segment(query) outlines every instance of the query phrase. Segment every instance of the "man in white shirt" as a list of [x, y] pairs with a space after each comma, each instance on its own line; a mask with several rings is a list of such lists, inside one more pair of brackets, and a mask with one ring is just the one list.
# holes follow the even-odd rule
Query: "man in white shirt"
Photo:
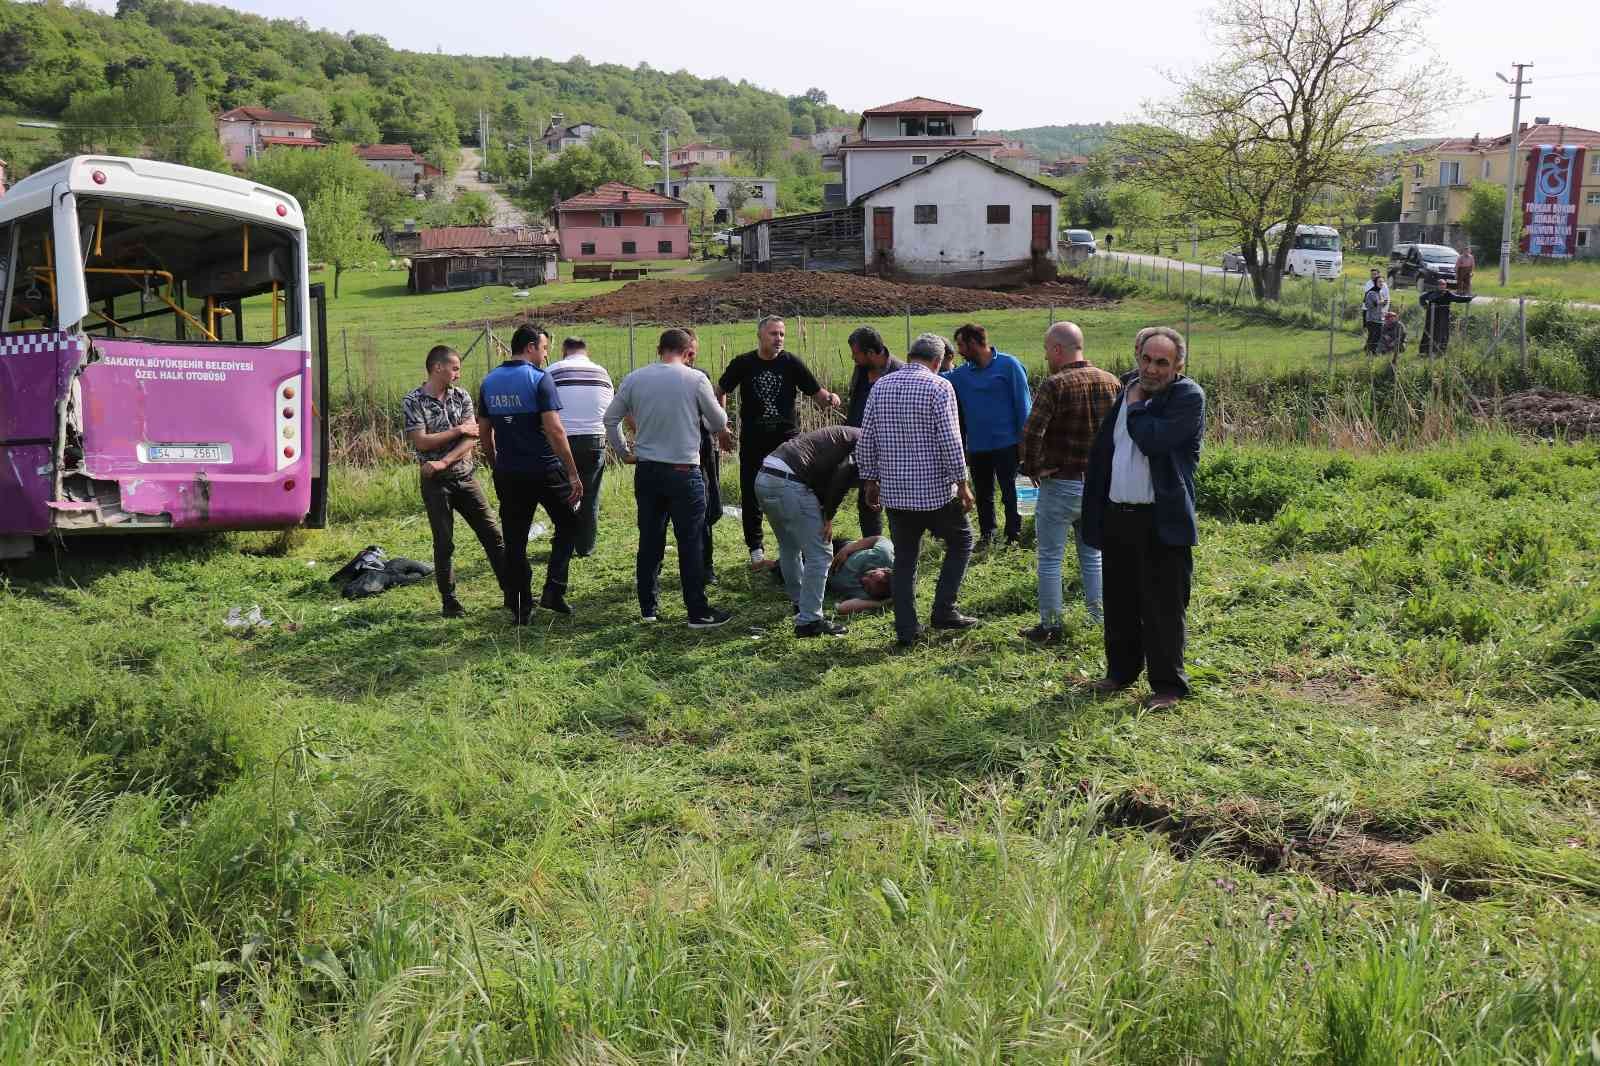
[[581, 558], [592, 555], [596, 544], [600, 489], [604, 474], [606, 441], [603, 417], [613, 398], [613, 387], [609, 372], [589, 358], [585, 342], [579, 337], [568, 337], [563, 343], [563, 358], [547, 368], [562, 401], [562, 421], [576, 461], [584, 492], [577, 516], [578, 525], [574, 554]]
[[1102, 552], [1104, 575], [1104, 636], [1108, 673], [1093, 687], [1107, 693], [1125, 689], [1145, 672], [1152, 691], [1147, 706], [1168, 707], [1190, 692], [1183, 666], [1188, 605], [1193, 572], [1192, 549], [1197, 539], [1194, 481], [1204, 429], [1205, 392], [1183, 373], [1186, 347], [1182, 335], [1166, 326], [1142, 329], [1135, 343], [1138, 369], [1123, 379], [1121, 394], [1096, 435], [1085, 479], [1082, 531], [1084, 541]]

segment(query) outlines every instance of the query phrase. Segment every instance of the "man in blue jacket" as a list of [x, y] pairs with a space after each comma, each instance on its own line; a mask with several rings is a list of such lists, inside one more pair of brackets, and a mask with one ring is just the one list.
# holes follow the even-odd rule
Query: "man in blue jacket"
[[975, 493], [980, 535], [974, 550], [983, 551], [991, 545], [996, 529], [993, 496], [997, 478], [1006, 514], [1005, 541], [1015, 546], [1021, 539], [1022, 525], [1016, 493], [1020, 441], [1032, 406], [1027, 373], [1019, 359], [990, 347], [984, 326], [968, 323], [955, 331], [956, 344], [964, 365], [942, 374], [955, 389], [964, 430], [964, 446]]
[[1190, 692], [1183, 662], [1193, 564], [1192, 547], [1197, 541], [1194, 479], [1204, 430], [1205, 392], [1183, 373], [1186, 351], [1183, 335], [1165, 326], [1141, 330], [1135, 342], [1138, 369], [1123, 378], [1121, 395], [1096, 434], [1086, 475], [1082, 528], [1083, 540], [1102, 551], [1107, 675], [1093, 686], [1104, 694], [1125, 689], [1145, 671], [1152, 691], [1147, 706], [1168, 707]]

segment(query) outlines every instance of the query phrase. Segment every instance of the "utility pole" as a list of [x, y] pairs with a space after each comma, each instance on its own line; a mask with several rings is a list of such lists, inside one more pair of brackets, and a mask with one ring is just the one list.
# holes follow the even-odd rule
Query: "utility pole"
[[1511, 134], [1508, 146], [1508, 167], [1499, 264], [1499, 283], [1503, 287], [1508, 284], [1512, 242], [1512, 225], [1515, 203], [1516, 175], [1520, 137], [1520, 103], [1527, 98], [1522, 94], [1523, 87], [1531, 83], [1531, 79], [1524, 79], [1524, 70], [1534, 65], [1530, 63], [1512, 63], [1517, 73], [1514, 82], [1497, 71], [1496, 76], [1506, 83], [1514, 86], [1514, 104]]
[[530, 119], [528, 130], [528, 161], [527, 178], [530, 185], [533, 178], [533, 144], [534, 126]]
[[670, 128], [664, 126], [661, 130], [662, 144], [662, 150], [660, 171], [662, 176], [663, 186], [663, 195], [671, 197], [669, 150]]

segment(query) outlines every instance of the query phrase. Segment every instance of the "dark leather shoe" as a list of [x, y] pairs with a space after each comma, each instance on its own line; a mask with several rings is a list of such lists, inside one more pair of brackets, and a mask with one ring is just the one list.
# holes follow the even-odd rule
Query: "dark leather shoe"
[[454, 595], [443, 597], [442, 602], [441, 615], [446, 618], [460, 618], [466, 614], [466, 609]]
[[1174, 706], [1184, 697], [1180, 694], [1169, 692], [1152, 693], [1142, 704], [1146, 709], [1155, 710], [1170, 708]]
[[837, 623], [824, 619], [820, 619], [812, 622], [795, 625], [795, 636], [799, 638], [805, 638], [821, 636], [838, 636], [846, 633], [846, 627]]
[[901, 649], [908, 649], [914, 647], [928, 632], [929, 628], [926, 624], [918, 627], [918, 629], [915, 635], [911, 638], [897, 637], [896, 640], [897, 647]]
[[1046, 626], [1041, 624], [1019, 631], [1022, 637], [1037, 645], [1049, 645], [1059, 643], [1063, 636], [1063, 629], [1058, 626]]
[[539, 603], [540, 607], [566, 615], [571, 615], [574, 611], [561, 594], [546, 592], [541, 597]]
[[1093, 682], [1088, 685], [1089, 690], [1098, 695], [1111, 695], [1122, 691], [1130, 687], [1131, 683], [1122, 683], [1108, 677], [1104, 677]]
[[933, 617], [930, 622], [934, 628], [946, 630], [963, 630], [979, 625], [978, 618], [964, 615], [957, 611], [947, 615]]

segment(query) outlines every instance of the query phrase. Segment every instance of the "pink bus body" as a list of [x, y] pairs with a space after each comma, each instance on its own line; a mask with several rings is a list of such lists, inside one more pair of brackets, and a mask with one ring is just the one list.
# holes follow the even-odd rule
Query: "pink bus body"
[[321, 525], [326, 507], [326, 424], [317, 408], [326, 386], [319, 287], [308, 287], [303, 218], [294, 198], [238, 178], [143, 160], [80, 156], [23, 180], [0, 201], [0, 477], [0, 557], [28, 554], [36, 536], [136, 530], [239, 530]]

